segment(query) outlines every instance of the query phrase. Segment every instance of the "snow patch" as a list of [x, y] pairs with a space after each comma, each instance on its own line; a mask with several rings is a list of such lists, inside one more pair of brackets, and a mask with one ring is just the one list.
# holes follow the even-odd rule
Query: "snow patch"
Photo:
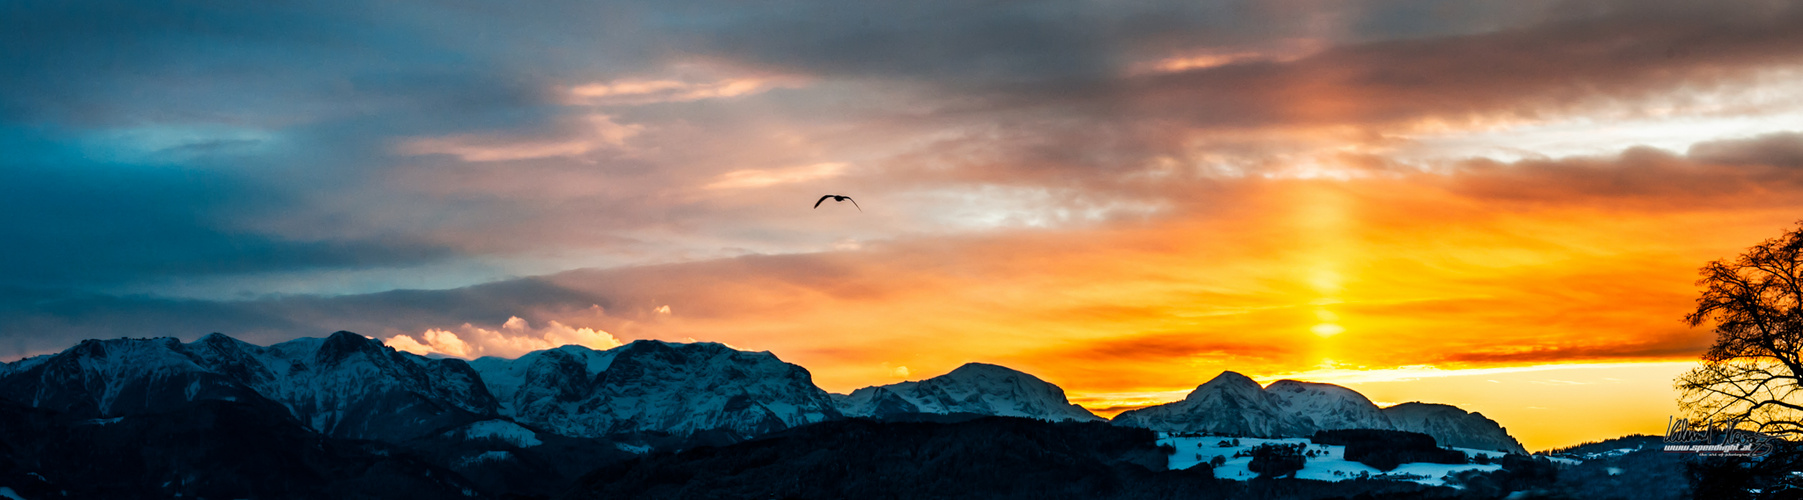
[[[1296, 478], [1329, 481], [1342, 481], [1366, 476], [1370, 478], [1411, 481], [1427, 485], [1446, 486], [1445, 476], [1468, 470], [1491, 471], [1501, 469], [1501, 465], [1409, 463], [1387, 472], [1344, 458], [1345, 446], [1313, 444], [1308, 438], [1270, 439], [1214, 436], [1210, 437], [1161, 437], [1157, 443], [1172, 445], [1176, 450], [1169, 459], [1168, 467], [1173, 470], [1186, 469], [1211, 460], [1216, 456], [1224, 457], [1225, 464], [1214, 469], [1215, 477], [1223, 479], [1248, 480], [1258, 475], [1249, 470], [1250, 457], [1233, 457], [1238, 452], [1251, 449], [1263, 444], [1305, 444], [1305, 451], [1316, 451], [1318, 456], [1306, 458], [1304, 468], [1294, 474]], [[1474, 450], [1461, 450], [1471, 454]], [[1237, 440], [1238, 446], [1231, 445]]]
[[637, 454], [645, 454], [650, 452], [653, 448], [647, 445], [637, 445], [622, 443], [616, 443], [615, 446], [619, 449], [626, 452]]
[[456, 467], [469, 467], [490, 462], [496, 462], [513, 459], [512, 454], [506, 451], [490, 451], [464, 458], [456, 463]]
[[470, 424], [462, 429], [446, 433], [454, 438], [456, 434], [461, 434], [464, 439], [482, 439], [486, 438], [499, 439], [523, 448], [542, 445], [544, 443], [537, 438], [535, 432], [510, 421], [500, 420], [488, 420]]
[[1506, 452], [1491, 450], [1469, 448], [1453, 447], [1445, 447], [1463, 452], [1469, 457], [1482, 456], [1492, 459], [1500, 459], [1507, 454]]
[[12, 373], [21, 372], [28, 370], [47, 361], [52, 358], [53, 354], [44, 354], [25, 358], [9, 363], [0, 363], [0, 377], [4, 377]]

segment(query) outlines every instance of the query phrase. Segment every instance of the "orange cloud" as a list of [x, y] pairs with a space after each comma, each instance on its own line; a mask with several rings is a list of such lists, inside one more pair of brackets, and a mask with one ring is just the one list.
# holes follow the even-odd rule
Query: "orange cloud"
[[685, 102], [709, 99], [734, 97], [759, 93], [775, 88], [798, 85], [791, 79], [765, 78], [730, 78], [712, 81], [697, 82], [669, 79], [623, 79], [573, 86], [567, 90], [573, 103], [593, 105], [635, 105], [671, 102]]
[[566, 345], [580, 345], [594, 349], [603, 350], [623, 345], [618, 339], [607, 332], [591, 328], [575, 328], [554, 320], [539, 328], [532, 327], [527, 320], [517, 317], [511, 317], [497, 329], [487, 329], [467, 323], [454, 330], [429, 329], [421, 333], [418, 338], [407, 334], [394, 335], [384, 340], [385, 344], [398, 350], [421, 355], [434, 354], [469, 359], [487, 356], [514, 358], [534, 351], [554, 348]]
[[718, 176], [715, 181], [703, 186], [704, 189], [745, 189], [831, 178], [839, 175], [847, 168], [848, 164], [837, 162], [829, 162], [797, 167], [761, 170], [755, 169], [736, 170]]

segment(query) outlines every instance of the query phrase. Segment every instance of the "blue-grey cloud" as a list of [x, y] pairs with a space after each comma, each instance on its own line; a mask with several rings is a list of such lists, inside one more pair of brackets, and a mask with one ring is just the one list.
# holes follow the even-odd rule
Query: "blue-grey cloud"
[[275, 296], [244, 300], [181, 299], [146, 295], [113, 295], [66, 289], [0, 287], [0, 359], [61, 350], [85, 338], [150, 337], [169, 336], [192, 340], [211, 332], [226, 333], [251, 342], [266, 344], [304, 336], [322, 336], [341, 329], [382, 336], [404, 333], [416, 334], [430, 328], [447, 328], [466, 323], [496, 325], [515, 315], [542, 322], [547, 312], [575, 310], [610, 304], [609, 298], [567, 289], [538, 279], [519, 279], [449, 290], [403, 290], [344, 296]]
[[[14, 156], [0, 160], [0, 182], [11, 194], [0, 198], [0, 210], [10, 215], [0, 223], [0, 231], [10, 236], [8, 245], [0, 246], [0, 281], [15, 285], [55, 286], [116, 284], [156, 276], [205, 275], [345, 267], [355, 268], [434, 260], [448, 253], [440, 246], [399, 238], [334, 238], [299, 240], [235, 225], [246, 214], [277, 212], [293, 205], [293, 194], [268, 186], [244, 172], [157, 162], [105, 162], [89, 159], [98, 154], [16, 129], [0, 129], [0, 140]], [[206, 155], [209, 151], [243, 146], [232, 142], [211, 141], [170, 145], [178, 156]]]

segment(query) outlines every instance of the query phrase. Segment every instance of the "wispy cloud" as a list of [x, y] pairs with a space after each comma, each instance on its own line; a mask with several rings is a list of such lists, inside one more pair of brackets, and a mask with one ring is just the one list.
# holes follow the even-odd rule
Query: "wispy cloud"
[[840, 162], [828, 162], [804, 166], [764, 170], [754, 169], [736, 170], [720, 175], [712, 182], [703, 186], [704, 189], [746, 189], [832, 178], [843, 174], [850, 165]]
[[[1336, 367], [1285, 373], [1264, 374], [1258, 377], [1267, 383], [1281, 379], [1341, 384], [1384, 382], [1404, 382], [1425, 378], [1470, 377], [1494, 375], [1589, 369], [1604, 369], [1649, 366], [1647, 362], [1618, 363], [1574, 363], [1459, 369], [1447, 369], [1432, 365], [1421, 365], [1379, 369], [1360, 369]], [[1589, 383], [1549, 379], [1530, 383], [1550, 383], [1568, 385], [1581, 385]], [[1695, 363], [1687, 361], [1675, 361], [1659, 363], [1650, 363], [1676, 366], [1689, 366]], [[1501, 383], [1495, 380], [1486, 379], [1489, 383]]]
[[1329, 47], [1330, 43], [1324, 40], [1303, 38], [1272, 41], [1267, 48], [1260, 49], [1218, 50], [1204, 50], [1160, 57], [1154, 60], [1134, 65], [1129, 71], [1128, 75], [1140, 75], [1162, 73], [1178, 73], [1199, 70], [1240, 63], [1269, 62], [1281, 63], [1293, 61], [1313, 54]]
[[603, 150], [621, 151], [627, 149], [627, 140], [637, 135], [645, 129], [644, 125], [616, 123], [609, 115], [593, 114], [584, 117], [550, 137], [526, 137], [504, 134], [460, 134], [450, 136], [412, 139], [402, 142], [396, 150], [406, 155], [452, 155], [468, 162], [490, 162], [560, 157], [577, 157]]
[[799, 85], [791, 79], [746, 77], [697, 82], [668, 79], [623, 79], [572, 86], [567, 91], [573, 103], [592, 105], [635, 105], [674, 102], [688, 102], [709, 99], [737, 97], [764, 92], [771, 89]]

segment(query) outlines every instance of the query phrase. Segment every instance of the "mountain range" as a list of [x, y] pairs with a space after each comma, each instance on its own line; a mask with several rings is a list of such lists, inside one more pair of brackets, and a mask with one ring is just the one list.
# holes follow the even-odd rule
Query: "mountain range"
[[344, 331], [325, 338], [305, 338], [259, 348], [219, 333], [185, 345], [174, 338], [89, 340], [59, 354], [13, 362], [0, 375], [0, 397], [82, 418], [103, 418], [168, 411], [202, 399], [276, 404], [312, 430], [332, 437], [397, 441], [414, 438], [435, 429], [497, 417], [496, 404], [477, 373], [462, 359], [431, 359], [395, 351], [374, 340]]
[[[807, 369], [781, 360], [771, 353], [740, 351], [718, 343], [677, 343], [643, 340], [603, 351], [572, 345], [530, 353], [519, 358], [437, 359], [398, 351], [363, 335], [340, 331], [325, 338], [304, 338], [263, 347], [215, 333], [188, 344], [173, 338], [89, 340], [62, 352], [0, 365], [0, 416], [48, 430], [111, 426], [123, 446], [197, 414], [242, 415], [235, 434], [206, 435], [169, 444], [230, 464], [243, 442], [277, 433], [285, 440], [323, 439], [291, 460], [308, 463], [374, 463], [358, 470], [452, 471], [473, 483], [433, 482], [431, 488], [484, 488], [494, 491], [530, 491], [570, 482], [594, 464], [621, 460], [655, 449], [731, 443], [792, 428], [850, 417], [878, 420], [917, 419], [921, 415], [1018, 417], [1057, 422], [1102, 422], [1106, 420], [1069, 401], [1061, 388], [1031, 375], [998, 365], [971, 363], [936, 377], [831, 394], [815, 386]], [[1365, 428], [1406, 430], [1428, 434], [1444, 445], [1525, 453], [1521, 446], [1493, 421], [1448, 405], [1409, 403], [1381, 409], [1355, 391], [1335, 385], [1283, 380], [1264, 387], [1242, 374], [1227, 372], [1199, 386], [1183, 400], [1124, 412], [1111, 423], [1163, 432], [1266, 437], [1306, 436], [1318, 430]], [[160, 493], [194, 495], [208, 491], [157, 474], [180, 474], [181, 464], [163, 464], [170, 472], [144, 471], [140, 478]], [[0, 450], [0, 466], [13, 459], [26, 468], [54, 467], [45, 458]], [[335, 487], [312, 476], [268, 478], [273, 483], [311, 484], [326, 492]], [[405, 479], [377, 474], [356, 481], [405, 483]], [[21, 431], [20, 443], [62, 431]], [[67, 463], [89, 463], [97, 458], [72, 454]], [[82, 440], [109, 436], [81, 431]]]
[[1198, 433], [1258, 437], [1306, 437], [1323, 430], [1360, 429], [1400, 430], [1423, 433], [1433, 437], [1440, 445], [1526, 454], [1525, 448], [1500, 425], [1478, 413], [1469, 413], [1450, 405], [1410, 402], [1381, 409], [1358, 392], [1337, 385], [1286, 380], [1281, 380], [1264, 387], [1243, 374], [1227, 371], [1201, 385], [1180, 401], [1123, 412], [1112, 421], [1117, 424], [1173, 433]]

